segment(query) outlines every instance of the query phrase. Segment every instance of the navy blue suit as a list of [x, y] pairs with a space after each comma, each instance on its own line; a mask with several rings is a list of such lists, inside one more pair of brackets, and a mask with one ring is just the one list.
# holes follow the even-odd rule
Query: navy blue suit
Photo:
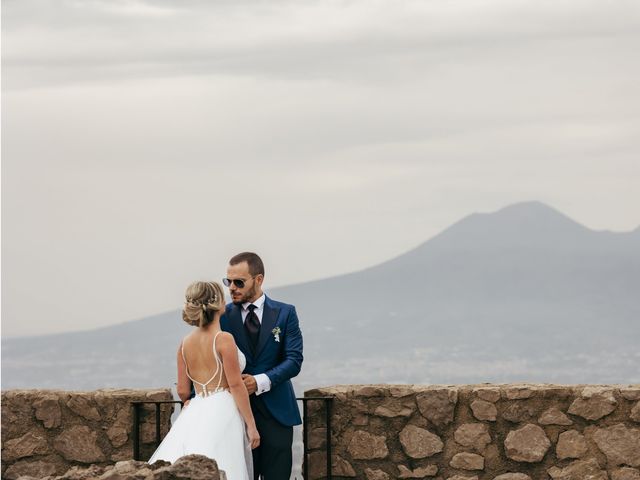
[[[271, 389], [262, 395], [250, 395], [251, 404], [261, 438], [261, 446], [254, 450], [254, 463], [255, 475], [262, 474], [265, 480], [279, 480], [288, 479], [291, 471], [291, 456], [292, 426], [302, 424], [300, 413], [291, 381], [300, 372], [303, 359], [303, 342], [295, 307], [266, 297], [265, 301], [257, 347], [253, 352], [243, 322], [240, 305], [228, 304], [221, 320], [221, 329], [232, 334], [240, 350], [244, 353], [247, 363], [244, 373], [254, 375], [265, 373], [271, 381]], [[274, 333], [278, 328], [279, 334]]]

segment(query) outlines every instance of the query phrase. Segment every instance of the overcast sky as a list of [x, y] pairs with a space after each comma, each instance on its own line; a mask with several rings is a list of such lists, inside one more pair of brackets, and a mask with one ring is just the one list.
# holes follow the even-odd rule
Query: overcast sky
[[401, 254], [473, 211], [491, 211], [522, 200], [541, 200], [591, 228], [627, 231], [640, 225], [640, 1], [592, 0], [251, 1], [4, 0], [2, 10], [2, 335], [11, 336], [67, 331], [117, 323], [180, 307], [185, 286], [193, 279], [221, 279], [228, 257], [247, 248], [261, 253], [267, 265], [267, 286], [281, 285], [353, 271]]

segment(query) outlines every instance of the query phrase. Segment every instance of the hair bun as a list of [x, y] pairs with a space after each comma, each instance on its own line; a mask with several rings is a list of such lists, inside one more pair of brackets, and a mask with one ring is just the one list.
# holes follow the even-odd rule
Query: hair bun
[[185, 304], [182, 313], [183, 320], [190, 325], [203, 327], [212, 322], [215, 317], [215, 312], [221, 311], [224, 307], [224, 295], [222, 287], [218, 282], [205, 282], [199, 281], [191, 283], [187, 288], [185, 294]]

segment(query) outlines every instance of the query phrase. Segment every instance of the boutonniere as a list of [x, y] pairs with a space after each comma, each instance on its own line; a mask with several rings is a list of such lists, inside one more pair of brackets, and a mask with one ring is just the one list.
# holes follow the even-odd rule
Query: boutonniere
[[276, 342], [280, 342], [280, 335], [281, 331], [279, 327], [275, 327], [272, 331], [273, 336], [274, 334], [274, 339]]

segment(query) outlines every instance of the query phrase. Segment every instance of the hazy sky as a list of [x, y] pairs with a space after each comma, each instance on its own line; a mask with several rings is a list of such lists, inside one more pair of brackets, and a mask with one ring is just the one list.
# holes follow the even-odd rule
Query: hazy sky
[[282, 285], [359, 269], [398, 255], [473, 211], [490, 211], [521, 200], [543, 200], [593, 229], [630, 230], [640, 225], [640, 1], [586, 0], [256, 1], [3, 0], [2, 13], [2, 335], [9, 336], [66, 331], [117, 323], [180, 307], [184, 287], [193, 279], [221, 279], [228, 257], [247, 248], [261, 253], [267, 264], [267, 285]]

